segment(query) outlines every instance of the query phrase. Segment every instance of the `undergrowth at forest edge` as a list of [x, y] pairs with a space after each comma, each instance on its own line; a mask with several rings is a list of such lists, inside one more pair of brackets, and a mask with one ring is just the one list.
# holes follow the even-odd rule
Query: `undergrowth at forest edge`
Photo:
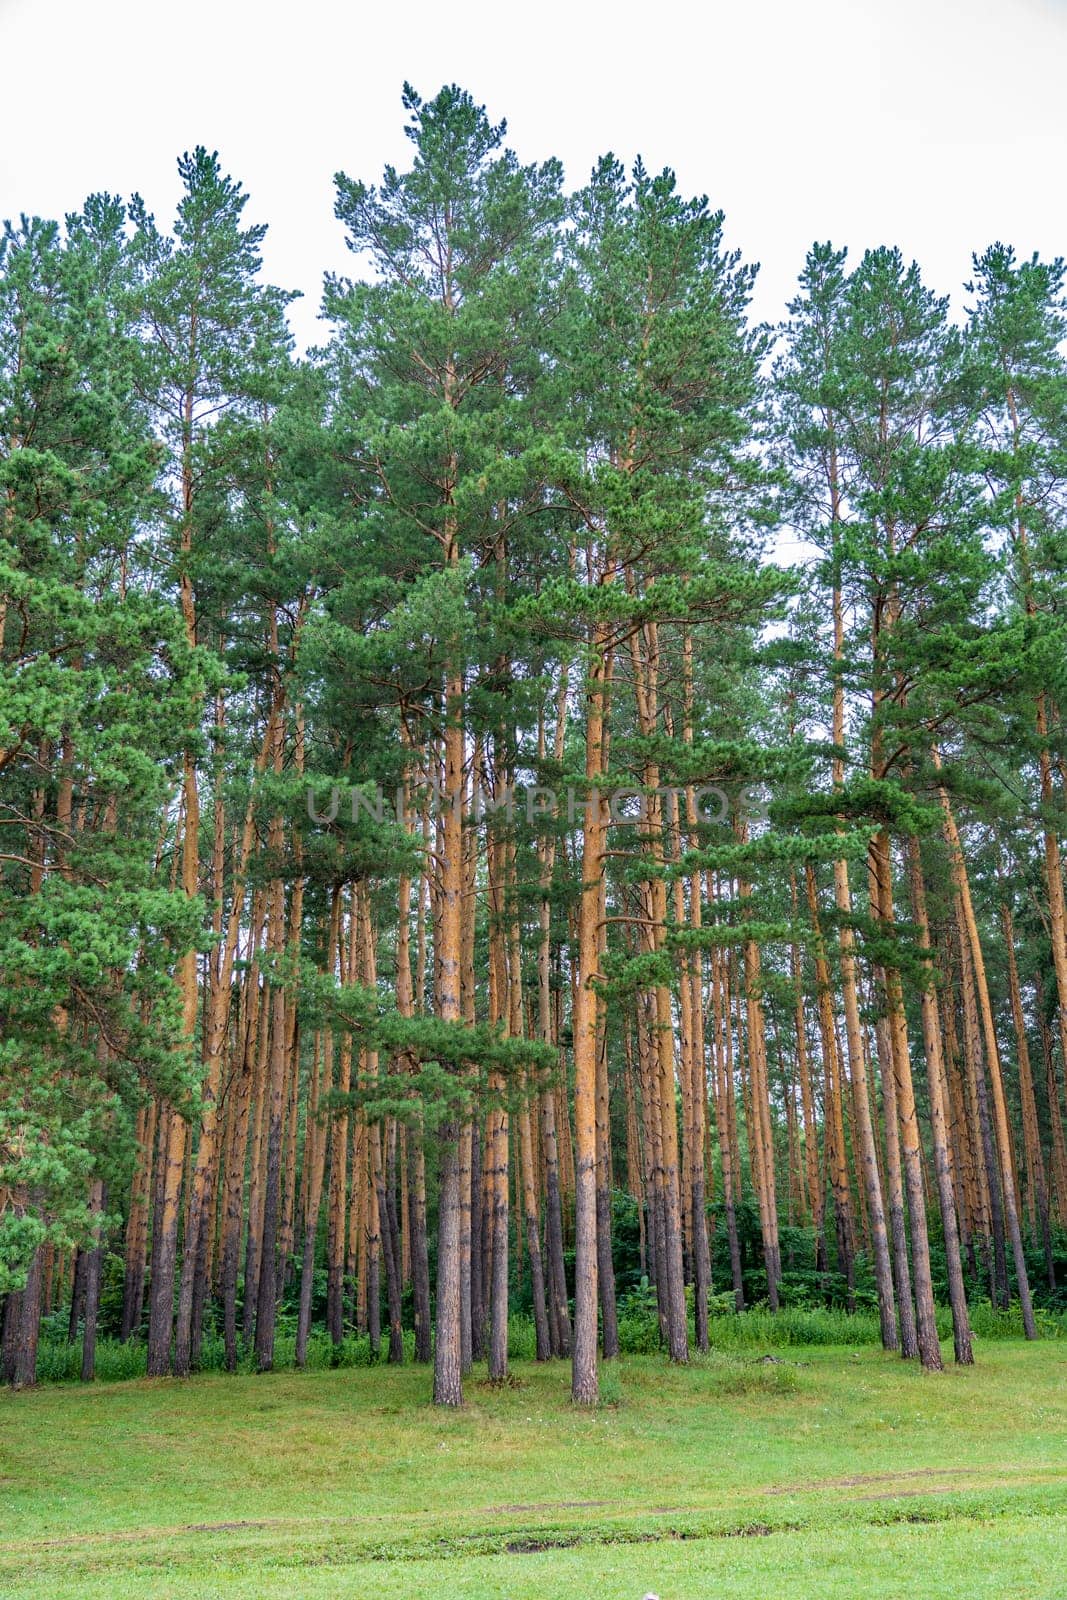
[[[710, 1329], [712, 1351], [772, 1350], [804, 1346], [870, 1347], [879, 1344], [879, 1323], [875, 1312], [848, 1313], [834, 1308], [788, 1308], [773, 1314], [761, 1305], [739, 1314], [713, 1302]], [[307, 1367], [312, 1370], [371, 1367], [385, 1361], [384, 1349], [376, 1356], [366, 1334], [349, 1334], [335, 1347], [326, 1332], [316, 1332], [308, 1341]], [[66, 1317], [53, 1317], [45, 1323], [38, 1359], [38, 1379], [45, 1383], [79, 1381], [81, 1359], [80, 1344], [68, 1342], [59, 1325]], [[622, 1301], [618, 1326], [622, 1354], [653, 1354], [661, 1347], [658, 1320], [635, 1293], [632, 1304]], [[104, 1339], [97, 1344], [96, 1377], [102, 1381], [120, 1381], [144, 1377], [146, 1349], [142, 1342]], [[1021, 1316], [1017, 1302], [1007, 1311], [979, 1301], [970, 1308], [975, 1339], [1005, 1340], [1022, 1336]], [[514, 1316], [509, 1321], [509, 1360], [535, 1360], [535, 1331], [532, 1317]], [[280, 1319], [275, 1351], [276, 1370], [294, 1369], [295, 1331]], [[225, 1371], [225, 1353], [222, 1338], [214, 1335], [204, 1340], [200, 1370], [208, 1373]], [[1037, 1308], [1039, 1331], [1045, 1337], [1067, 1337], [1067, 1313]], [[951, 1314], [947, 1308], [938, 1309], [938, 1331], [943, 1340], [951, 1337]], [[255, 1372], [255, 1353], [250, 1345], [243, 1353], [237, 1370]], [[415, 1335], [405, 1332], [405, 1361], [412, 1361]], [[607, 1404], [615, 1403], [607, 1387], [601, 1396]]]

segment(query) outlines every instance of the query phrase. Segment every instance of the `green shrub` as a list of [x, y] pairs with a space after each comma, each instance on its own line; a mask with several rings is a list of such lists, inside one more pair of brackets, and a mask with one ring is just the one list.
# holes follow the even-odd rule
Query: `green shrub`
[[[723, 1292], [709, 1297], [709, 1339], [714, 1355], [735, 1351], [770, 1351], [802, 1346], [875, 1346], [881, 1341], [877, 1314], [864, 1308], [851, 1315], [840, 1307], [787, 1305], [774, 1314], [762, 1303], [738, 1313], [733, 1308], [733, 1293]], [[651, 1355], [662, 1347], [655, 1290], [644, 1277], [617, 1300], [620, 1353]], [[43, 1319], [38, 1355], [38, 1380], [44, 1384], [80, 1381], [81, 1342], [67, 1343], [65, 1312]], [[368, 1334], [348, 1334], [336, 1348], [324, 1330], [317, 1329], [309, 1336], [306, 1363], [308, 1370], [369, 1367], [386, 1360], [388, 1335], [384, 1331], [379, 1354], [372, 1353]], [[96, 1378], [103, 1382], [143, 1378], [147, 1367], [144, 1341], [101, 1337], [96, 1348]], [[1023, 1332], [1019, 1303], [1003, 1311], [984, 1299], [969, 1306], [972, 1329], [977, 1340], [1021, 1339]], [[512, 1361], [532, 1361], [537, 1353], [533, 1317], [519, 1314], [509, 1320], [508, 1352]], [[295, 1330], [289, 1317], [280, 1318], [275, 1343], [275, 1370], [292, 1370], [295, 1364]], [[225, 1371], [224, 1339], [212, 1329], [204, 1335], [199, 1371]], [[1040, 1337], [1067, 1338], [1067, 1312], [1036, 1307], [1035, 1318]], [[255, 1349], [240, 1342], [236, 1371], [247, 1374], [256, 1371]], [[751, 1388], [780, 1386], [778, 1380], [751, 1378], [747, 1361], [736, 1383]], [[950, 1340], [953, 1330], [949, 1308], [937, 1307], [938, 1336]], [[405, 1362], [414, 1359], [414, 1333], [404, 1330]]]
[[[1014, 1300], [1007, 1310], [992, 1305], [990, 1301], [986, 1300], [970, 1305], [970, 1314], [972, 1331], [978, 1339], [1002, 1339], [1023, 1337], [1022, 1315], [1020, 1304]], [[1055, 1338], [1067, 1336], [1067, 1312], [1055, 1311], [1037, 1306], [1033, 1312], [1039, 1336]]]
[[508, 1335], [508, 1360], [534, 1360], [536, 1356], [536, 1328], [532, 1316], [524, 1315], [516, 1315], [509, 1318]]

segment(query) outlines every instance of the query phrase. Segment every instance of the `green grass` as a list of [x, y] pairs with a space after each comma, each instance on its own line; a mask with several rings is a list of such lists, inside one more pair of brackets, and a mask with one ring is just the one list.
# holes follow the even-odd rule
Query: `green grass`
[[588, 1414], [570, 1407], [567, 1368], [519, 1363], [514, 1386], [496, 1390], [472, 1376], [463, 1413], [442, 1415], [429, 1408], [426, 1370], [376, 1368], [73, 1387], [58, 1385], [0, 1398], [0, 1595], [57, 1600], [140, 1597], [437, 1596], [628, 1600], [653, 1590], [667, 1600], [728, 1594], [732, 1599], [923, 1595], [925, 1600], [991, 1595], [1049, 1600], [1067, 1593], [1067, 1342], [979, 1341], [978, 1366], [932, 1378], [870, 1347], [795, 1346], [771, 1361], [750, 1350], [717, 1351], [682, 1371], [657, 1356], [625, 1356], [612, 1376], [612, 1403]]

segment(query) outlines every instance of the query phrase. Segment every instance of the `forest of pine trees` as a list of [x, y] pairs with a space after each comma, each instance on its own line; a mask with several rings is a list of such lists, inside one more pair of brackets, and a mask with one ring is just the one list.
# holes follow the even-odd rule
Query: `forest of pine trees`
[[4, 1380], [33, 1384], [42, 1326], [80, 1343], [82, 1378], [93, 1378], [98, 1336], [143, 1346], [148, 1375], [190, 1374], [217, 1345], [226, 1368], [259, 1368], [364, 1335], [380, 1359], [431, 1364], [433, 1400], [455, 1407], [473, 1363], [506, 1380], [510, 1321], [528, 1320], [539, 1360], [569, 1360], [574, 1401], [591, 1404], [626, 1317], [642, 1306], [671, 1361], [708, 1347], [716, 1319], [758, 1304], [877, 1310], [884, 1347], [939, 1369], [937, 1308], [949, 1308], [956, 1361], [970, 1363], [972, 1307], [1012, 1305], [1032, 1338], [1067, 1277], [1067, 918], [1061, 841], [1067, 831], [1067, 306], [1064, 265], [989, 246], [952, 309], [895, 248], [812, 247], [782, 327], [757, 327], [749, 311], [756, 270], [723, 243], [724, 218], [661, 174], [604, 157], [575, 194], [556, 160], [524, 167], [470, 95], [450, 86], [428, 102], [404, 89], [410, 163], [373, 184], [338, 173], [335, 209], [354, 275], [326, 279], [320, 347], [298, 357], [286, 324], [291, 295], [260, 280], [262, 239], [242, 188], [203, 147], [180, 158], [181, 200], [169, 231], [135, 198], [96, 194], [61, 224], [24, 216], [0, 241], [0, 1299]]

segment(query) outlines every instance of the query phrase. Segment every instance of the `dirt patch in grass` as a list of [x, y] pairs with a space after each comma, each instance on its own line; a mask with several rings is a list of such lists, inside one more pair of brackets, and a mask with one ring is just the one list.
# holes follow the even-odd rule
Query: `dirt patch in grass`
[[[797, 1483], [766, 1487], [763, 1492], [768, 1495], [790, 1495], [798, 1493], [821, 1492], [827, 1489], [860, 1488], [875, 1484], [905, 1482], [911, 1480], [950, 1479], [997, 1476], [1020, 1476], [1019, 1468], [990, 1466], [981, 1468], [964, 1468], [951, 1466], [929, 1467], [891, 1472], [853, 1475], [834, 1479], [812, 1480]], [[856, 1498], [894, 1498], [893, 1493], [875, 1497], [862, 1495]], [[1036, 1470], [1056, 1470], [1040, 1468]], [[902, 1496], [908, 1491], [900, 1491]], [[911, 1491], [917, 1493], [927, 1491]]]
[[209, 1533], [235, 1531], [249, 1529], [263, 1529], [272, 1526], [270, 1522], [245, 1520], [214, 1523], [202, 1523], [185, 1525], [185, 1531], [194, 1532], [205, 1532]]
[[567, 1501], [532, 1503], [521, 1503], [493, 1506], [482, 1508], [480, 1515], [494, 1515], [579, 1509], [602, 1509], [612, 1502], [601, 1500], [589, 1500], [587, 1501]]

